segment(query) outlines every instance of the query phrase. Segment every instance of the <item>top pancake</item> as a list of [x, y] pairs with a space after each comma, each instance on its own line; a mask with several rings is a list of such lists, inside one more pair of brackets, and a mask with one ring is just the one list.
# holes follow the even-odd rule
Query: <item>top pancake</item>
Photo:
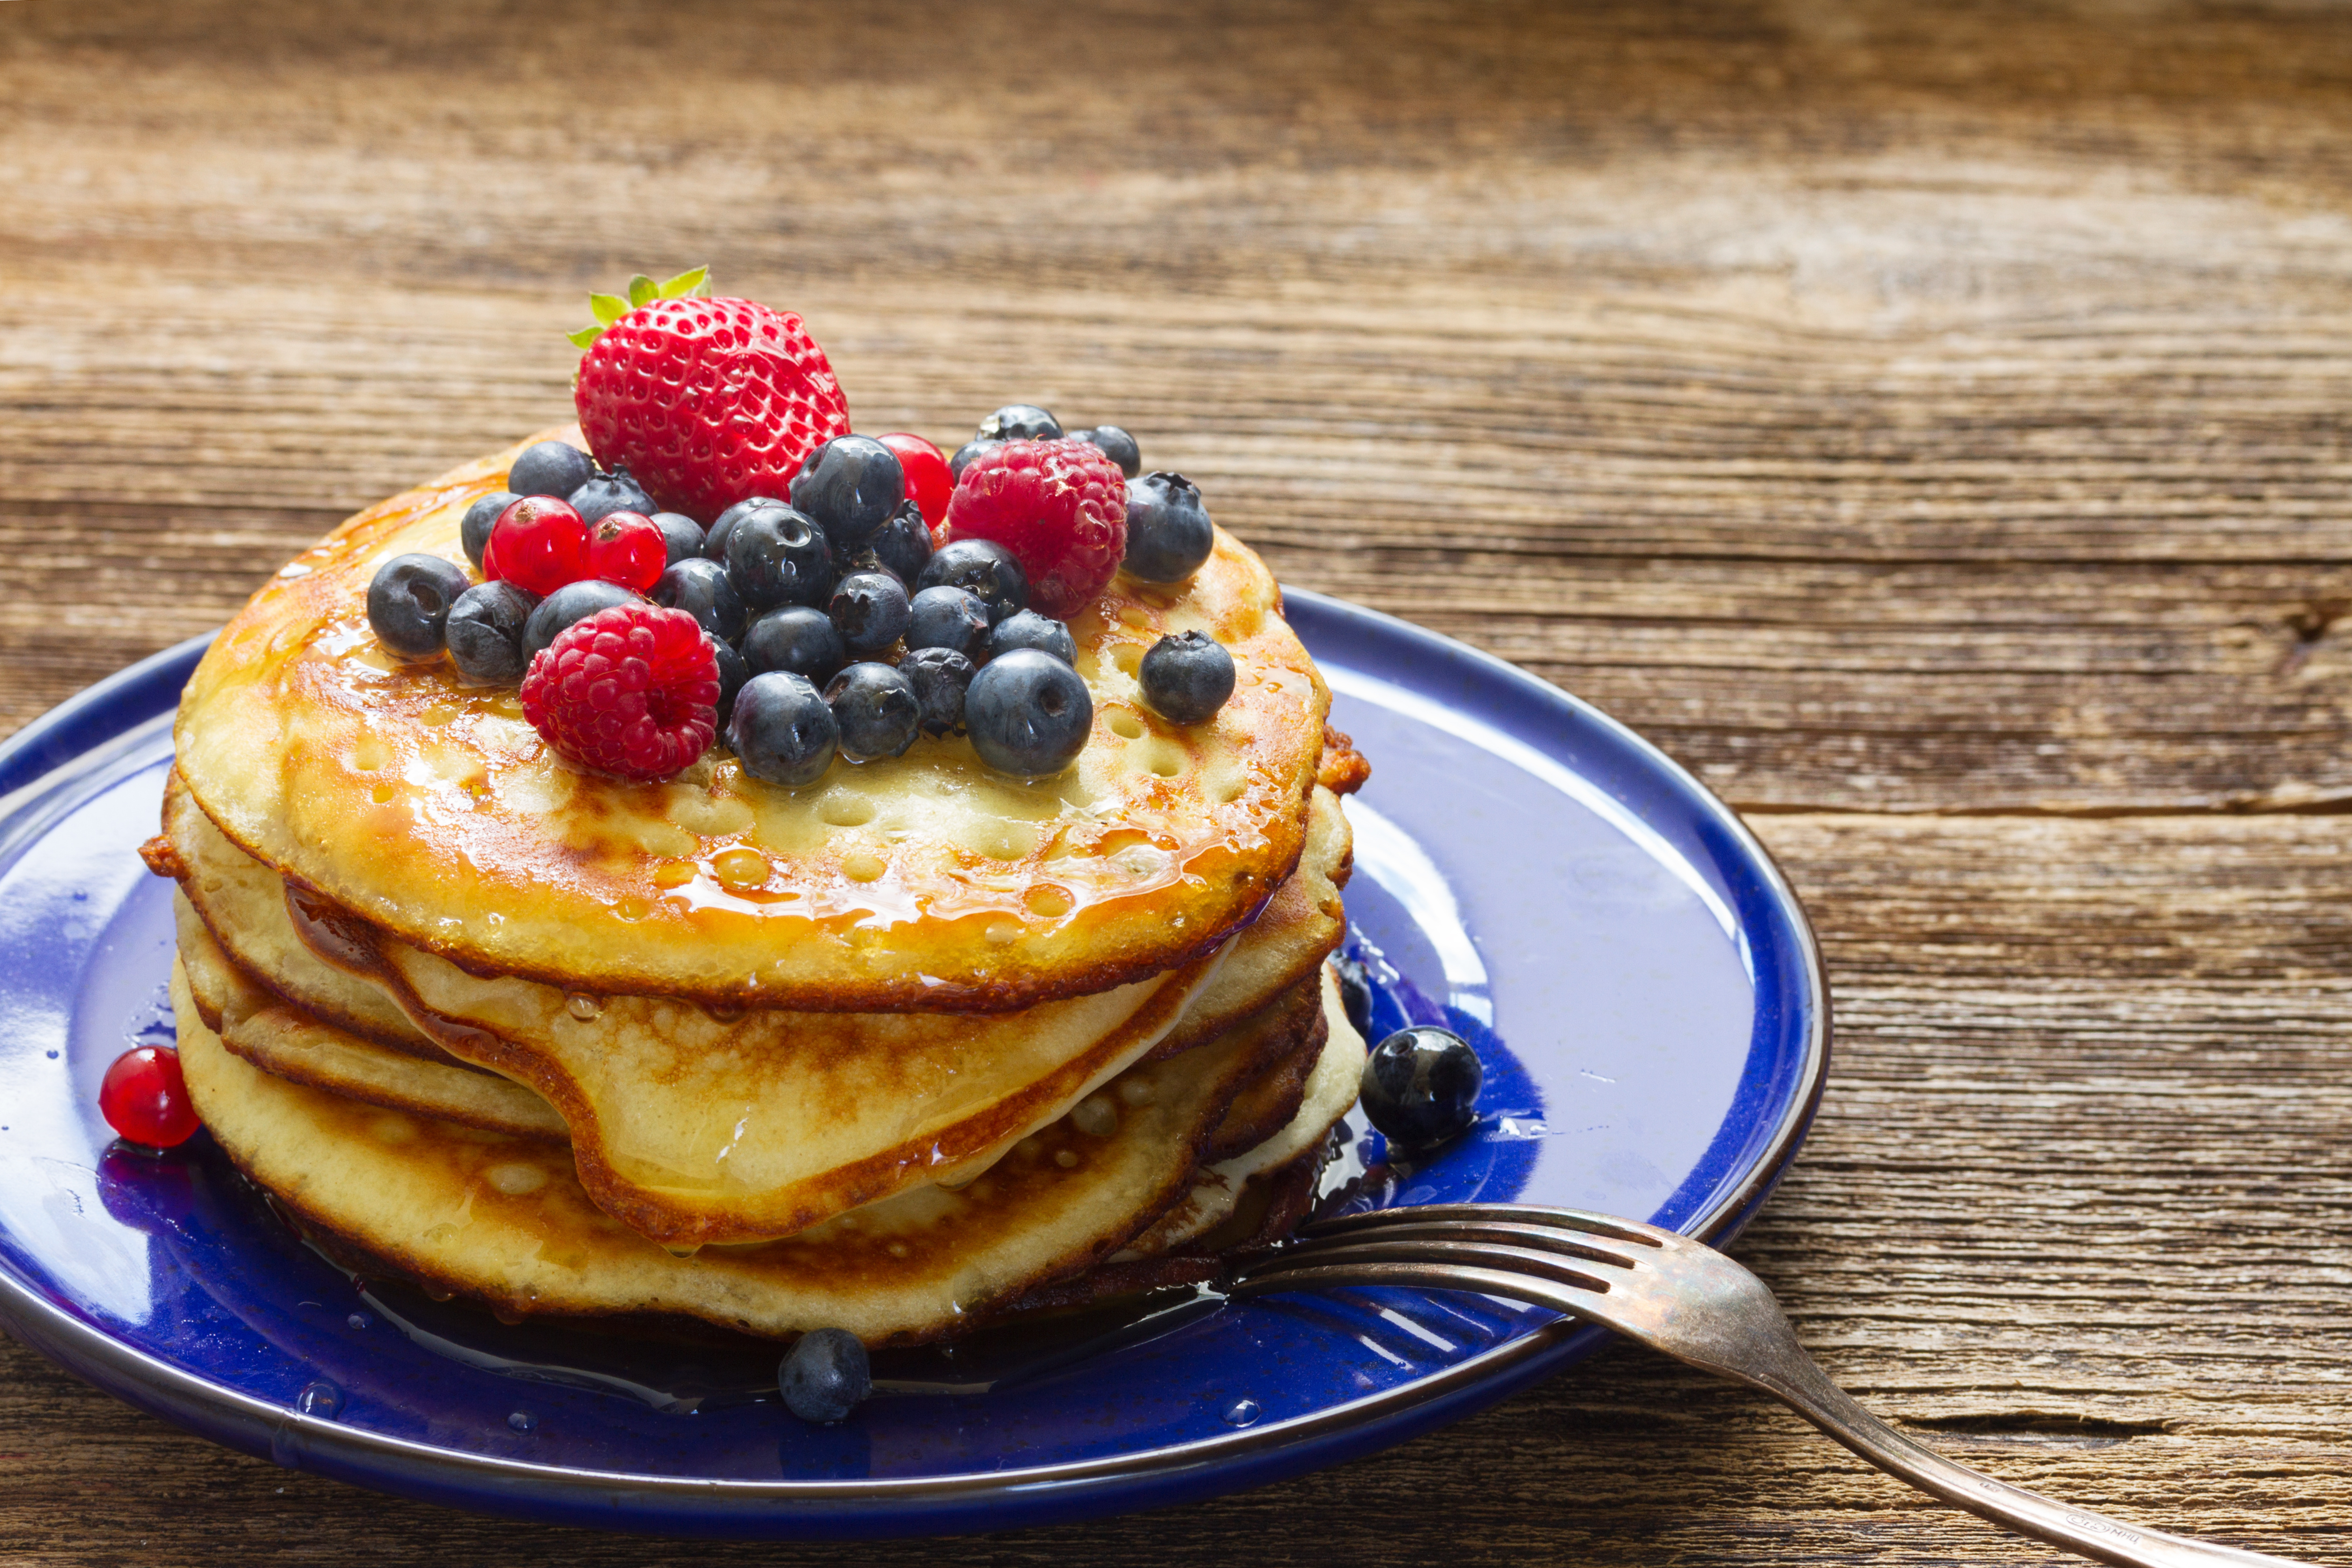
[[[246, 851], [406, 942], [480, 974], [518, 974], [581, 992], [678, 995], [719, 1005], [824, 1011], [1001, 1012], [1107, 989], [1171, 969], [1215, 949], [1290, 874], [1302, 847], [1329, 693], [1280, 613], [1279, 589], [1254, 553], [1221, 531], [1214, 553], [1188, 584], [1163, 588], [1122, 578], [1069, 624], [1097, 709], [1088, 745], [1066, 774], [1033, 784], [990, 773], [962, 739], [921, 740], [901, 759], [834, 766], [817, 784], [793, 790], [752, 779], [719, 747], [668, 784], [629, 784], [582, 772], [555, 755], [524, 721], [514, 688], [467, 688], [446, 660], [404, 666], [382, 650], [364, 618], [368, 579], [391, 556], [416, 551], [463, 562], [457, 527], [471, 501], [499, 488], [516, 447], [369, 509], [282, 569], [215, 642], [184, 691], [175, 732], [181, 774], [207, 816]], [[1207, 722], [1173, 726], [1148, 710], [1133, 672], [1159, 637], [1195, 628], [1214, 636], [1235, 658], [1234, 696]]]

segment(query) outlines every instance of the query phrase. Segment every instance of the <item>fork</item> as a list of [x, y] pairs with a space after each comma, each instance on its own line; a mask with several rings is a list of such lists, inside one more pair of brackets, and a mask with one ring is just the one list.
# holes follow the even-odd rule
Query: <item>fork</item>
[[2028, 1536], [2119, 1568], [2214, 1568], [2222, 1564], [2294, 1568], [2285, 1560], [2126, 1525], [1994, 1479], [1934, 1452], [1874, 1417], [1832, 1384], [1802, 1347], [1770, 1290], [1746, 1268], [1704, 1244], [1654, 1226], [1591, 1212], [1507, 1205], [1435, 1205], [1347, 1215], [1303, 1226], [1298, 1242], [1235, 1268], [1223, 1283], [1228, 1296], [1242, 1297], [1343, 1286], [1390, 1286], [1469, 1291], [1524, 1301], [1596, 1322], [1687, 1363], [1769, 1393], [1866, 1461], [1930, 1494]]

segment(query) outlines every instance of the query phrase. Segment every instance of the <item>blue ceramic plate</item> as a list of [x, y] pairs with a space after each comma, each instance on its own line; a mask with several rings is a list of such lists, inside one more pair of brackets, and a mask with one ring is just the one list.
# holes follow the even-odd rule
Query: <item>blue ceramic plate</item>
[[[96, 1108], [100, 1076], [130, 1043], [168, 1039], [169, 892], [132, 852], [155, 828], [175, 698], [202, 649], [192, 642], [123, 671], [0, 746], [0, 1319], [20, 1338], [120, 1397], [236, 1448], [369, 1487], [503, 1514], [664, 1532], [751, 1536], [879, 1536], [1001, 1529], [1176, 1502], [1272, 1480], [1386, 1447], [1491, 1404], [1591, 1352], [1599, 1331], [1486, 1298], [1369, 1290], [1182, 1306], [1051, 1359], [1002, 1347], [975, 1368], [907, 1372], [838, 1429], [796, 1423], [740, 1363], [615, 1363], [612, 1341], [579, 1345], [355, 1284], [279, 1228], [205, 1136], [161, 1159], [115, 1148]], [[1735, 816], [1654, 748], [1589, 707], [1492, 658], [1368, 611], [1295, 592], [1290, 616], [1335, 689], [1334, 718], [1375, 765], [1371, 784], [1349, 805], [1357, 839], [1351, 944], [1377, 981], [1375, 1029], [1443, 1020], [1476, 1043], [1487, 1068], [1476, 1131], [1419, 1168], [1390, 1164], [1360, 1123], [1349, 1158], [1376, 1167], [1368, 1201], [1520, 1200], [1615, 1211], [1722, 1241], [1759, 1206], [1802, 1139], [1827, 1068], [1827, 995], [1808, 924], [1783, 879]]]

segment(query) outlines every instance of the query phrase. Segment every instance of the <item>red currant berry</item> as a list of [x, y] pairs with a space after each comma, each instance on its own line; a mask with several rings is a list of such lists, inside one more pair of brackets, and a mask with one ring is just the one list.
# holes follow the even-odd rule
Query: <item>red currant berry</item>
[[609, 513], [590, 526], [587, 560], [588, 576], [618, 584], [639, 594], [649, 593], [667, 566], [667, 539], [660, 526], [643, 514], [625, 510]]
[[124, 1053], [110, 1065], [102, 1080], [99, 1106], [106, 1121], [121, 1137], [131, 1142], [153, 1148], [173, 1148], [187, 1141], [202, 1125], [186, 1089], [177, 1051], [166, 1047], [142, 1047]]
[[917, 435], [893, 432], [876, 438], [898, 458], [904, 476], [906, 498], [915, 500], [928, 524], [935, 530], [943, 520], [955, 483], [948, 460], [936, 445]]
[[588, 575], [589, 526], [566, 501], [550, 497], [527, 497], [511, 504], [494, 523], [488, 550], [494, 550], [500, 576], [526, 591], [541, 596]]

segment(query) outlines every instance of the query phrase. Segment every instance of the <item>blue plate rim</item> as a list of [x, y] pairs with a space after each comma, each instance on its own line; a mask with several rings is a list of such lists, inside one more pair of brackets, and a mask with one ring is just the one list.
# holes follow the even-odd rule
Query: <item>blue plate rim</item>
[[[952, 1530], [992, 1527], [969, 1517], [975, 1501], [1026, 1502], [1006, 1512], [1066, 1519], [1178, 1501], [1292, 1475], [1386, 1447], [1500, 1400], [1598, 1347], [1606, 1332], [1564, 1318], [1412, 1383], [1277, 1422], [1181, 1444], [1059, 1464], [924, 1478], [745, 1480], [580, 1468], [475, 1454], [359, 1430], [222, 1386], [127, 1345], [63, 1308], [0, 1262], [0, 1324], [49, 1358], [128, 1402], [249, 1454], [411, 1495], [510, 1514], [553, 1501], [574, 1521], [721, 1534], [751, 1507], [770, 1502], [782, 1515], [868, 1514], [887, 1508], [897, 1523], [856, 1533], [908, 1534]], [[1744, 1177], [1685, 1222], [1685, 1234], [1720, 1247], [1738, 1235], [1783, 1176], [1810, 1129], [1826, 1083], [1832, 1044], [1830, 992], [1816, 934], [1783, 870], [1738, 814], [1659, 747], [1589, 702], [1497, 657], [1384, 613], [1308, 590], [1285, 587], [1286, 606], [1413, 645], [1433, 658], [1467, 668], [1563, 709], [1634, 753], [1750, 858], [1795, 946], [1811, 995], [1796, 1083]], [[29, 787], [166, 711], [215, 633], [165, 648], [88, 688], [0, 742], [0, 839], [15, 837], [12, 807]], [[121, 721], [121, 705], [144, 698], [155, 710]], [[630, 1517], [637, 1506], [663, 1514], [647, 1527]], [[992, 1528], [1022, 1522], [996, 1514]]]

